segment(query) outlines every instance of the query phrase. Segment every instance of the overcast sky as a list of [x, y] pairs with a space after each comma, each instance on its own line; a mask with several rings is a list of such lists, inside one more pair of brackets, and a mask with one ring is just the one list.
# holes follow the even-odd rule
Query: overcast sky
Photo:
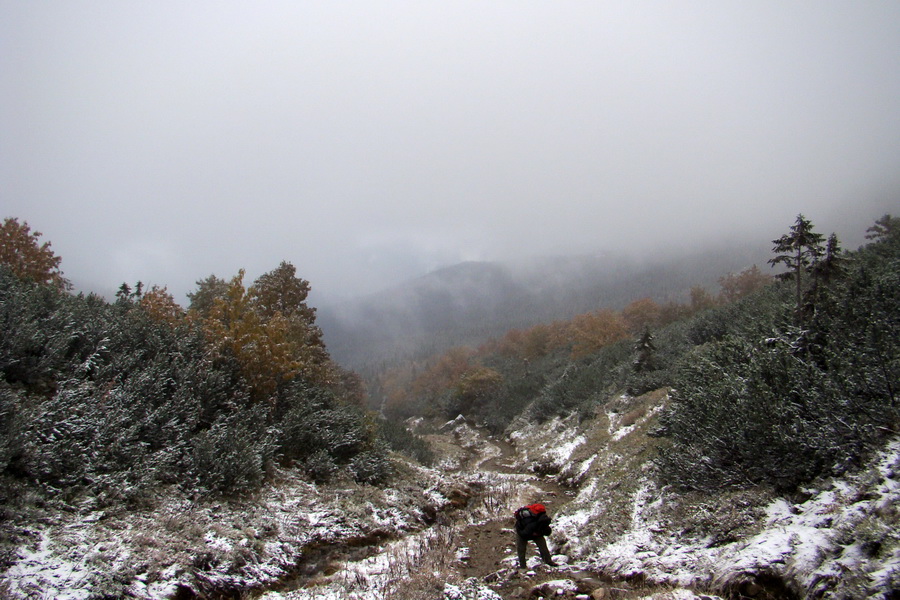
[[61, 255], [63, 272], [81, 288], [108, 292], [124, 281], [166, 285], [179, 301], [210, 273], [229, 279], [243, 266], [251, 279], [289, 259], [320, 294], [335, 295], [369, 292], [443, 264], [545, 254], [617, 250], [632, 254], [733, 236], [778, 237], [801, 211], [823, 232], [853, 238], [884, 212], [900, 213], [900, 1], [745, 2], [473, 1], [77, 1], [0, 1], [0, 216], [24, 219]]

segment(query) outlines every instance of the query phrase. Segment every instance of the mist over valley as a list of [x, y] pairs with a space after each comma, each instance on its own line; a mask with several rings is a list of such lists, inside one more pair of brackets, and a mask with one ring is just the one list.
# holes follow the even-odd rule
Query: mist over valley
[[717, 294], [718, 279], [757, 264], [767, 272], [768, 245], [717, 246], [691, 252], [681, 250], [640, 259], [612, 253], [537, 257], [506, 262], [466, 262], [436, 270], [379, 292], [318, 306], [317, 318], [332, 357], [350, 368], [370, 367], [438, 354], [454, 346], [476, 346], [513, 330], [570, 318], [576, 315], [602, 309], [620, 310], [633, 301], [646, 298], [659, 302], [688, 302], [691, 287], [702, 286]]

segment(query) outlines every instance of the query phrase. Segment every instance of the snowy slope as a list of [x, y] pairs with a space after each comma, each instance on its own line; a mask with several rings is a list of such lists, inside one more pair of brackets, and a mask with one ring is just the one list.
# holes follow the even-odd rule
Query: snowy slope
[[687, 588], [756, 595], [764, 591], [781, 598], [786, 594], [812, 598], [885, 597], [900, 587], [900, 438], [895, 438], [860, 471], [839, 479], [820, 480], [793, 498], [779, 497], [764, 489], [728, 492], [712, 497], [678, 494], [653, 482], [650, 450], [657, 442], [645, 435], [665, 397], [655, 396], [629, 400], [642, 416], [634, 423], [622, 424], [622, 413], [601, 414], [594, 420], [580, 426], [575, 419], [557, 420], [541, 425], [527, 425], [512, 435], [521, 450], [521, 460], [536, 469], [554, 469], [560, 479], [575, 484], [578, 493], [557, 517], [557, 540], [573, 558], [589, 561], [594, 569], [611, 576]]
[[400, 479], [396, 488], [382, 490], [350, 483], [319, 488], [286, 471], [259, 498], [229, 501], [194, 501], [163, 493], [154, 505], [141, 509], [123, 507], [116, 511], [97, 511], [88, 506], [49, 511], [36, 522], [23, 526], [23, 537], [29, 541], [19, 546], [11, 566], [1, 575], [11, 594], [24, 597], [80, 599], [105, 595], [152, 599], [172, 597], [178, 590], [255, 590], [294, 576], [300, 565], [311, 572], [323, 567], [307, 556], [311, 548], [367, 546], [422, 530], [438, 511], [445, 510], [450, 504], [444, 493], [453, 488], [453, 480], [439, 476], [436, 472], [407, 465], [408, 478]]
[[[414, 579], [437, 600], [497, 600], [506, 589], [579, 598], [585, 576], [646, 585], [646, 598], [686, 599], [738, 593], [752, 597], [843, 598], [887, 597], [900, 587], [900, 437], [873, 456], [865, 468], [839, 479], [820, 480], [792, 497], [781, 497], [766, 489], [726, 491], [714, 496], [677, 493], [654, 483], [652, 461], [660, 441], [646, 436], [667, 396], [661, 391], [638, 398], [621, 397], [590, 420], [558, 419], [542, 424], [518, 423], [509, 441], [517, 447], [517, 456], [505, 456], [497, 444], [461, 419], [445, 425], [444, 442], [458, 449], [443, 471], [399, 463], [401, 476], [385, 490], [346, 482], [318, 488], [285, 471], [261, 496], [241, 501], [196, 501], [163, 494], [150, 506], [101, 510], [89, 505], [50, 508], [20, 531], [22, 540], [0, 581], [0, 597], [84, 599], [100, 596], [164, 599], [207, 590], [242, 592], [254, 590], [266, 600], [339, 599], [376, 600], [399, 581]], [[469, 555], [462, 529], [502, 518], [550, 479], [567, 485], [569, 491], [556, 498], [551, 546], [569, 564], [547, 573], [516, 574], [508, 557], [485, 579], [467, 577], [463, 566]], [[506, 469], [518, 464], [520, 473], [489, 471], [490, 461]]]

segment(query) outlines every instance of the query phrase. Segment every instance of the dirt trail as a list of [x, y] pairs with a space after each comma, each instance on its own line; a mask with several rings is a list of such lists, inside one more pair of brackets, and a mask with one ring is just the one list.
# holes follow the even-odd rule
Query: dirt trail
[[[514, 517], [510, 514], [481, 524], [469, 525], [462, 531], [462, 543], [468, 550], [468, 559], [463, 561], [462, 574], [468, 577], [476, 577], [480, 579], [511, 565], [500, 563], [506, 558], [515, 556]], [[554, 480], [534, 477], [529, 483], [537, 489], [526, 502], [540, 502], [546, 505], [551, 516], [570, 500], [567, 491]], [[501, 454], [482, 463], [480, 468], [485, 471], [507, 474], [532, 475], [523, 472], [512, 464], [516, 456], [515, 448], [506, 441], [494, 439], [492, 443], [499, 447]], [[533, 543], [529, 543], [528, 556], [536, 555], [537, 549]]]
[[[646, 598], [653, 591], [641, 581], [632, 582], [611, 579], [599, 573], [582, 570], [574, 566], [549, 567], [539, 563], [535, 570], [525, 572], [514, 570], [517, 565], [514, 519], [509, 509], [509, 514], [465, 527], [462, 531], [460, 545], [468, 550], [459, 571], [465, 578], [474, 578], [489, 585], [502, 599], [517, 599], [534, 597], [541, 585], [551, 581], [567, 581], [585, 593], [600, 591], [602, 596], [609, 597], [614, 592], [619, 599]], [[514, 446], [502, 440], [491, 439], [491, 443], [500, 449], [500, 454], [478, 464], [483, 471], [522, 477], [533, 491], [521, 500], [523, 504], [538, 502], [545, 504], [552, 518], [575, 496], [575, 491], [560, 485], [555, 479], [536, 476], [516, 464], [517, 454]], [[532, 541], [527, 546], [527, 558], [538, 556], [538, 549]], [[561, 590], [555, 591], [540, 590], [540, 596], [558, 595]], [[554, 553], [553, 535], [549, 540], [550, 551]]]

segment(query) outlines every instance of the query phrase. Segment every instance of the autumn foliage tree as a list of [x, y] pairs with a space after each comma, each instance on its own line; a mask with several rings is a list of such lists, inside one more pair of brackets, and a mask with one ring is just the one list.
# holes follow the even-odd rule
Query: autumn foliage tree
[[623, 318], [616, 312], [608, 309], [603, 309], [598, 311], [577, 316], [571, 321], [572, 343], [572, 353], [575, 358], [585, 356], [595, 352], [610, 344], [628, 337], [627, 324]]
[[315, 324], [315, 311], [305, 303], [309, 290], [309, 283], [296, 277], [293, 265], [283, 262], [277, 269], [260, 277], [254, 286], [247, 288], [243, 284], [244, 273], [243, 269], [223, 288], [219, 279], [213, 276], [204, 281], [204, 286], [192, 297], [192, 309], [199, 318], [215, 354], [222, 357], [230, 356], [235, 358], [256, 399], [270, 399], [279, 386], [299, 376], [308, 381], [325, 385], [333, 373], [320, 330]]
[[705, 288], [701, 286], [693, 286], [690, 291], [690, 311], [694, 313], [713, 308], [717, 302], [715, 297]]
[[562, 323], [557, 322], [549, 324], [538, 324], [528, 329], [524, 332], [522, 349], [525, 359], [532, 360], [542, 357], [565, 344], [566, 340], [562, 331], [564, 327]]
[[653, 300], [649, 298], [643, 298], [632, 302], [622, 310], [622, 316], [630, 333], [634, 334], [649, 328], [653, 328], [659, 325], [661, 317], [661, 307]]
[[164, 322], [174, 326], [185, 316], [185, 310], [175, 301], [173, 296], [168, 291], [166, 287], [159, 287], [155, 285], [151, 287], [152, 288], [141, 296], [139, 302], [140, 307], [153, 319], [160, 322]]
[[71, 288], [69, 280], [65, 279], [59, 267], [62, 258], [55, 255], [51, 248], [50, 242], [40, 243], [39, 238], [43, 235], [39, 232], [32, 232], [27, 222], [19, 223], [16, 218], [6, 218], [0, 228], [0, 263], [10, 268], [14, 274], [20, 278], [43, 284], [48, 284], [62, 290]]
[[382, 377], [381, 386], [384, 391], [385, 398], [384, 411], [395, 417], [407, 417], [416, 414], [426, 414], [433, 416], [442, 400], [455, 389], [465, 374], [475, 366], [472, 360], [475, 352], [469, 348], [455, 347], [423, 364], [413, 363], [391, 369]]
[[[528, 361], [540, 358], [568, 343], [567, 332], [567, 324], [560, 322], [546, 324], [539, 324], [524, 330], [515, 329], [509, 332], [495, 344], [489, 347], [505, 355]], [[489, 351], [486, 346], [485, 351]]]
[[251, 296], [243, 285], [244, 270], [242, 270], [231, 281], [225, 298], [216, 299], [208, 316], [203, 322], [205, 332], [213, 347], [214, 353], [222, 357], [233, 356], [238, 362], [242, 374], [249, 384], [256, 399], [267, 398], [275, 392], [279, 384], [290, 380], [300, 372], [300, 365], [294, 358], [287, 332], [287, 324], [283, 318], [274, 318], [265, 323], [251, 308]]
[[[483, 366], [477, 366], [461, 375], [455, 387], [453, 396], [447, 407], [448, 413], [456, 413], [468, 414], [484, 405], [492, 396], [497, 394], [503, 385], [503, 376], [497, 370]], [[455, 416], [454, 414], [450, 414], [447, 416]]]
[[436, 399], [444, 391], [452, 388], [472, 366], [471, 360], [473, 352], [467, 348], [457, 347], [449, 350], [441, 356], [419, 375], [415, 379], [410, 387], [413, 392], [422, 396]]
[[721, 287], [721, 299], [726, 302], [733, 302], [752, 293], [768, 284], [772, 282], [772, 277], [761, 272], [757, 266], [754, 265], [736, 274], [730, 273], [718, 279]]

